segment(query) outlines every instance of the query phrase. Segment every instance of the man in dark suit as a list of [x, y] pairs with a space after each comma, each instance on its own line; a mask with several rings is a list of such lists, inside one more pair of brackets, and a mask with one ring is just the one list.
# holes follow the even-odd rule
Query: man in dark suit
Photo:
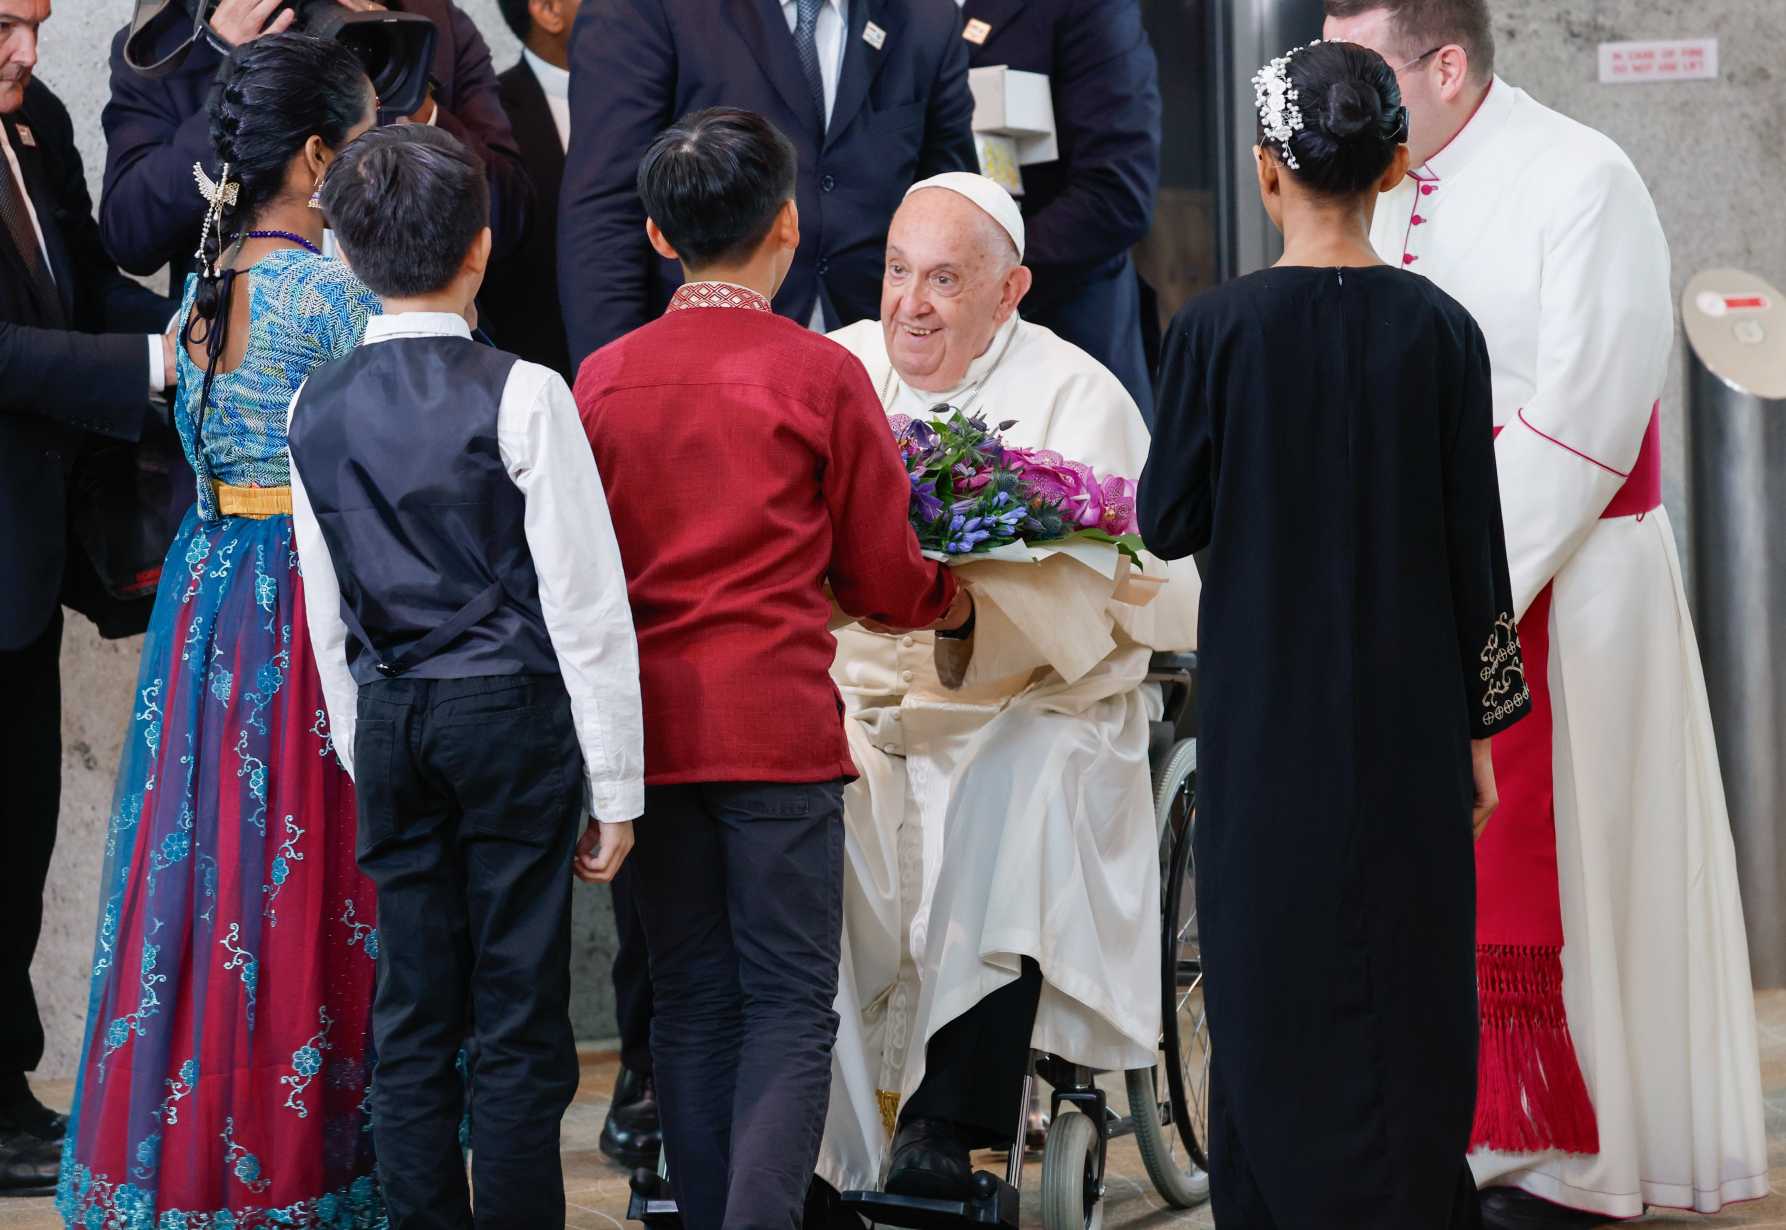
[[[522, 60], [500, 76], [503, 100], [535, 189], [535, 214], [521, 247], [508, 261], [493, 263], [479, 299], [480, 324], [501, 348], [555, 369], [573, 381], [558, 293], [556, 214], [570, 133], [569, 96], [569, 50], [571, 29], [581, 0], [499, 0], [504, 18], [524, 45]], [[630, 1169], [655, 1167], [662, 1138], [650, 1048], [652, 993], [643, 933], [631, 895], [632, 876], [623, 868], [611, 885], [618, 942], [612, 972], [622, 1061], [599, 1142], [601, 1152]]]
[[1049, 76], [1060, 156], [1056, 161], [1024, 166], [1022, 205], [1028, 240], [1026, 263], [1034, 273], [1033, 288], [1023, 305], [1023, 315], [1084, 349], [1114, 372], [1151, 420], [1153, 395], [1143, 344], [1139, 279], [1129, 252], [1150, 230], [1158, 188], [1161, 135], [1161, 106], [1155, 57], [1143, 27], [1139, 0], [963, 0], [964, 34], [973, 67], [1000, 65]]
[[654, 136], [680, 115], [715, 104], [760, 112], [795, 143], [800, 164], [797, 197], [802, 243], [773, 307], [781, 314], [823, 330], [877, 316], [887, 226], [910, 183], [947, 170], [978, 170], [971, 132], [972, 105], [960, 14], [953, 0], [584, 0], [571, 40], [571, 123], [577, 155], [565, 172], [560, 209], [560, 283], [573, 363], [660, 314], [682, 279], [677, 265], [651, 254], [634, 182], [639, 160]]
[[[205, 205], [192, 186], [195, 162], [213, 170], [206, 110], [210, 87], [224, 56], [208, 41], [201, 41], [174, 72], [155, 80], [131, 70], [123, 57], [127, 27], [114, 38], [111, 51], [111, 96], [102, 114], [107, 150], [99, 219], [107, 247], [126, 270], [145, 276], [171, 263], [173, 286], [178, 287], [197, 247]], [[438, 31], [432, 68], [435, 90], [412, 119], [445, 128], [484, 160], [491, 189], [491, 221], [497, 258], [507, 255], [519, 243], [528, 219], [532, 192], [501, 103], [489, 50], [470, 17], [449, 0], [341, 0], [349, 9], [390, 8], [430, 17]], [[210, 21], [218, 37], [232, 46], [290, 26], [290, 10], [277, 10], [276, 0], [221, 0]], [[150, 28], [139, 60], [153, 63], [173, 51], [190, 32], [190, 14], [175, 3]]]
[[526, 233], [516, 251], [506, 260], [493, 262], [478, 300], [480, 324], [498, 346], [528, 360], [553, 368], [569, 381], [574, 379], [566, 346], [557, 286], [557, 210], [569, 139], [569, 39], [580, 0], [498, 0], [504, 19], [524, 45], [522, 59], [499, 77], [500, 95], [534, 190], [534, 208]]
[[150, 395], [163, 389], [173, 368], [172, 337], [163, 335], [174, 306], [123, 277], [102, 247], [67, 111], [46, 86], [33, 80], [38, 28], [49, 16], [50, 0], [0, 0], [0, 693], [9, 699], [0, 712], [0, 782], [5, 782], [6, 856], [0, 866], [0, 1196], [49, 1193], [54, 1187], [65, 1119], [36, 1102], [25, 1077], [41, 1059], [45, 1039], [29, 975], [42, 921], [42, 895], [56, 832], [61, 770], [59, 660], [69, 467], [84, 443], [98, 436], [135, 441], [145, 426]]

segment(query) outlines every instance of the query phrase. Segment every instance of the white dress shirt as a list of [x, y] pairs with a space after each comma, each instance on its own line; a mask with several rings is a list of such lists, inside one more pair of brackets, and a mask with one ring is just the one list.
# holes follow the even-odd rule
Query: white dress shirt
[[[623, 568], [601, 480], [569, 388], [555, 372], [530, 362], [516, 361], [505, 386], [498, 414], [498, 443], [504, 465], [525, 499], [524, 529], [538, 579], [540, 606], [568, 694], [585, 766], [585, 802], [589, 812], [607, 824], [631, 820], [643, 813], [643, 733], [636, 643]], [[295, 465], [291, 470], [294, 530], [304, 574], [307, 615], [337, 755], [351, 776], [358, 690], [347, 663], [347, 640], [336, 570]], [[362, 345], [404, 337], [471, 336], [465, 320], [449, 313], [407, 313], [370, 319]]]
[[570, 131], [569, 87], [570, 77], [569, 71], [551, 64], [529, 49], [523, 48], [524, 60], [540, 85], [559, 135], [562, 147], [568, 151]]
[[[43, 255], [46, 272], [54, 283], [55, 274], [39, 219], [16, 155], [4, 124], [0, 124], [0, 152], [4, 153], [5, 171], [19, 187], [34, 232]], [[153, 394], [167, 389], [169, 382], [169, 374], [166, 369], [163, 340], [160, 335], [148, 335], [149, 373], [149, 389]]]
[[[815, 39], [822, 81], [825, 123], [828, 128], [834, 106], [845, 53], [845, 37], [848, 26], [848, 0], [824, 0], [818, 15]], [[791, 34], [798, 28], [798, 12], [796, 0], [782, 0], [781, 6]]]

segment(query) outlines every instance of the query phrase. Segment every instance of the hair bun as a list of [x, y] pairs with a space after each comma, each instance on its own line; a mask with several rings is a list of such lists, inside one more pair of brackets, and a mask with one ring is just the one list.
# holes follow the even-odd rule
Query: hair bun
[[1367, 132], [1376, 132], [1383, 119], [1384, 102], [1378, 91], [1363, 80], [1348, 79], [1334, 82], [1327, 91], [1324, 126], [1335, 139], [1345, 141]]

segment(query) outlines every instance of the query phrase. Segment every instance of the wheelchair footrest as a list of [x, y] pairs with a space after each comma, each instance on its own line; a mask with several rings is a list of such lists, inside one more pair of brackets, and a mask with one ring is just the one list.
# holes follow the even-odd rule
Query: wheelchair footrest
[[985, 1170], [974, 1174], [974, 1195], [966, 1200], [941, 1200], [891, 1194], [875, 1191], [849, 1191], [841, 1194], [841, 1205], [877, 1225], [904, 1227], [914, 1230], [959, 1230], [963, 1227], [987, 1227], [993, 1230], [1017, 1230], [1020, 1200], [1018, 1190]]
[[627, 1220], [642, 1223], [650, 1230], [682, 1230], [683, 1224], [678, 1205], [667, 1181], [650, 1170], [642, 1169], [635, 1172], [630, 1182], [631, 1192], [626, 1216]]

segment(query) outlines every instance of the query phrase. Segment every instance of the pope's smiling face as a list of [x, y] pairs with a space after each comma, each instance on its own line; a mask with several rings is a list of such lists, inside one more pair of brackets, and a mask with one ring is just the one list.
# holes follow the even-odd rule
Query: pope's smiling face
[[1011, 237], [969, 199], [947, 189], [931, 188], [912, 193], [899, 208], [890, 227], [881, 300], [881, 318], [886, 347], [894, 369], [909, 386], [925, 392], [944, 392], [961, 384], [972, 362], [986, 351], [1001, 325], [1011, 316], [1030, 283], [1030, 272], [1019, 264]]

